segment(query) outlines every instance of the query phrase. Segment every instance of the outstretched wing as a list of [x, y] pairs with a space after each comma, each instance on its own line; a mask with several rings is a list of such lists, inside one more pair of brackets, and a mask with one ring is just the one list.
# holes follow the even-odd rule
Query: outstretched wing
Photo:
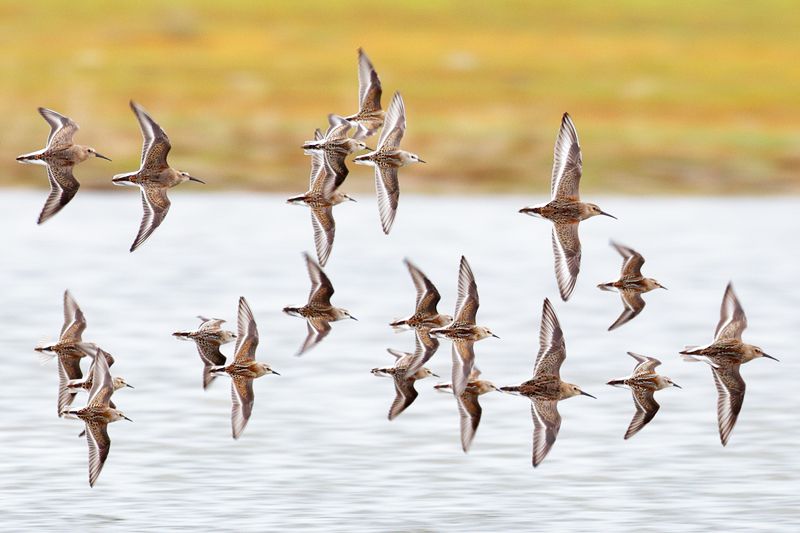
[[147, 184], [143, 186], [140, 186], [143, 209], [143, 217], [137, 235], [132, 244], [130, 252], [134, 251], [150, 237], [154, 231], [158, 228], [165, 218], [169, 210], [171, 204], [167, 196], [167, 189]]
[[46, 149], [50, 150], [68, 147], [73, 144], [73, 137], [79, 126], [73, 121], [67, 117], [47, 108], [39, 107], [38, 111], [50, 126], [51, 130], [48, 137]]
[[231, 386], [232, 409], [231, 413], [232, 431], [232, 435], [234, 439], [238, 439], [244, 430], [248, 422], [251, 415], [254, 402], [253, 380], [236, 375], [232, 377]]
[[318, 264], [312, 259], [308, 253], [303, 253], [307, 264], [307, 268], [312, 285], [309, 296], [309, 302], [322, 307], [330, 306], [330, 299], [334, 293], [334, 289], [329, 279]]
[[50, 192], [37, 221], [37, 224], [42, 224], [56, 214], [74, 198], [81, 184], [73, 177], [73, 165], [69, 164], [59, 164], [51, 162], [47, 164], [47, 172], [50, 185]]
[[721, 307], [720, 314], [720, 319], [715, 332], [715, 340], [735, 339], [741, 341], [742, 332], [747, 328], [747, 319], [743, 309], [733, 289], [732, 283], [729, 283], [726, 288]]
[[474, 365], [474, 342], [466, 340], [453, 340], [452, 347], [452, 359], [453, 363], [452, 370], [452, 381], [454, 393], [458, 397], [466, 390], [467, 384]]
[[153, 170], [160, 170], [168, 167], [167, 158], [171, 145], [168, 137], [164, 131], [149, 115], [141, 106], [131, 101], [130, 106], [138, 119], [143, 137], [143, 146], [140, 170], [148, 169]]
[[637, 316], [642, 311], [646, 304], [640, 292], [638, 291], [627, 289], [620, 290], [620, 295], [624, 308], [617, 320], [607, 329], [611, 331], [623, 325]]
[[392, 420], [398, 416], [412, 404], [416, 400], [418, 393], [414, 387], [415, 379], [405, 377], [404, 373], [398, 372], [393, 375], [395, 391], [395, 398], [392, 403], [388, 415], [388, 419]]
[[87, 325], [84, 314], [71, 294], [67, 289], [64, 294], [63, 301], [64, 321], [60, 335], [61, 342], [80, 342]]
[[626, 440], [632, 437], [654, 418], [660, 407], [660, 406], [654, 398], [653, 390], [642, 387], [633, 386], [631, 389], [636, 411], [623, 438]]
[[415, 330], [415, 352], [411, 361], [405, 373], [405, 377], [411, 377], [427, 363], [437, 351], [440, 345], [439, 340], [430, 335], [430, 328], [424, 328]]
[[561, 422], [561, 418], [557, 408], [557, 400], [547, 400], [536, 398], [531, 398], [532, 403], [531, 410], [534, 425], [532, 461], [534, 467], [537, 467], [545, 458], [554, 444], [560, 429]]
[[388, 235], [391, 230], [396, 214], [399, 201], [399, 192], [398, 167], [390, 165], [375, 164], [375, 175], [376, 193], [378, 202], [379, 214], [383, 232]]
[[574, 290], [580, 268], [581, 256], [581, 245], [578, 230], [578, 223], [555, 223], [552, 232], [552, 244], [555, 260], [555, 273], [562, 301], [567, 301]]
[[238, 329], [234, 363], [243, 363], [255, 360], [255, 352], [259, 342], [257, 326], [251, 309], [248, 303], [244, 297], [240, 297], [239, 301], [238, 316]]
[[582, 173], [582, 156], [577, 134], [573, 122], [568, 114], [564, 113], [554, 149], [554, 163], [551, 180], [551, 195], [553, 199], [579, 200], [579, 186]]
[[314, 236], [315, 247], [319, 263], [322, 267], [326, 264], [331, 252], [335, 235], [335, 221], [333, 217], [331, 205], [326, 207], [311, 207], [311, 217]]
[[89, 485], [93, 487], [102, 469], [110, 451], [110, 439], [107, 430], [107, 424], [96, 421], [86, 421], [86, 433], [88, 448]]
[[458, 285], [458, 291], [456, 305], [456, 309], [454, 321], [460, 323], [475, 324], [477, 311], [479, 307], [479, 298], [476, 284], [473, 273], [469, 264], [463, 255], [460, 262]]
[[717, 408], [719, 432], [722, 445], [726, 445], [742, 407], [746, 386], [740, 374], [738, 364], [716, 368], [711, 366], [718, 395]]
[[615, 249], [623, 258], [623, 263], [621, 272], [621, 276], [623, 279], [634, 278], [638, 278], [642, 276], [641, 269], [645, 261], [642, 255], [631, 248], [621, 245], [611, 240], [611, 244]]
[[359, 68], [358, 72], [359, 82], [359, 109], [361, 113], [379, 111], [381, 108], [381, 103], [382, 89], [380, 80], [370, 60], [361, 48], [359, 48]]
[[300, 349], [295, 355], [299, 356], [310, 350], [323, 340], [331, 331], [331, 327], [329, 322], [321, 319], [313, 318], [309, 318], [307, 321], [307, 335]]
[[548, 298], [544, 300], [543, 306], [539, 340], [540, 346], [534, 369], [534, 377], [542, 374], [560, 376], [560, 368], [566, 356], [565, 342], [563, 332], [553, 307]]
[[638, 354], [628, 351], [630, 352], [626, 352], [638, 362], [634, 369], [633, 374], [635, 376], [652, 373], [661, 363], [658, 359], [651, 357]]
[[398, 148], [404, 134], [406, 127], [406, 113], [402, 96], [399, 92], [395, 92], [391, 103], [386, 113], [383, 129], [381, 132], [376, 150], [380, 151], [385, 148], [388, 149], [394, 149]]
[[479, 403], [478, 395], [467, 390], [459, 396], [456, 396], [459, 411], [462, 449], [466, 453], [469, 449], [479, 426], [482, 414], [482, 409]]
[[422, 271], [406, 258], [404, 261], [409, 271], [416, 290], [416, 295], [415, 312], [424, 315], [433, 315], [437, 314], [437, 307], [441, 297], [437, 289]]

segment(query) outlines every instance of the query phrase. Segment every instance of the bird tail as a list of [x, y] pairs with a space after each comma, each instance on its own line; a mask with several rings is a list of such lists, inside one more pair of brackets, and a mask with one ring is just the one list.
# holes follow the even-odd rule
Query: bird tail
[[24, 162], [38, 161], [42, 160], [42, 150], [30, 153], [17, 156], [16, 159], [19, 162], [26, 163]]
[[615, 289], [614, 284], [614, 282], [609, 282], [607, 283], [602, 283], [597, 285], [598, 288], [605, 291], [612, 291]]
[[292, 204], [300, 204], [304, 202], [305, 200], [305, 195], [302, 195], [293, 197], [287, 199], [287, 203]]
[[448, 392], [452, 390], [452, 385], [449, 383], [439, 383], [435, 385], [434, 384], [434, 389], [443, 392]]
[[188, 340], [191, 336], [191, 332], [183, 331], [177, 331], [179, 332], [174, 332], [172, 335], [180, 339], [184, 340]]
[[513, 393], [519, 393], [521, 387], [517, 386], [506, 386], [504, 387], [500, 387], [499, 390], [504, 392]]
[[520, 209], [519, 212], [525, 214], [532, 216], [542, 217], [541, 211], [541, 207], [527, 207]]
[[617, 386], [621, 386], [625, 385], [625, 381], [622, 379], [615, 379], [607, 382], [608, 385]]
[[397, 319], [393, 321], [389, 323], [389, 325], [394, 328], [402, 328], [408, 325], [408, 323], [406, 319]]

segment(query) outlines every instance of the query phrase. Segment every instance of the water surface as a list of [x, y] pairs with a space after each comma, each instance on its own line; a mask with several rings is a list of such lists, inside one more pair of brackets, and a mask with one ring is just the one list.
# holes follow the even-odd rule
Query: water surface
[[[0, 506], [4, 528], [159, 530], [219, 527], [240, 530], [509, 530], [514, 528], [629, 531], [796, 530], [798, 463], [797, 331], [800, 289], [789, 283], [797, 274], [798, 199], [599, 199], [598, 203], [620, 221], [600, 217], [582, 224], [583, 268], [570, 303], [559, 301], [553, 271], [549, 224], [515, 212], [535, 199], [514, 197], [439, 198], [403, 196], [392, 235], [382, 235], [372, 197], [337, 208], [337, 239], [326, 270], [337, 290], [333, 300], [360, 320], [335, 323], [328, 339], [300, 359], [293, 355], [306, 335], [304, 321], [281, 314], [282, 306], [304, 303], [309, 287], [301, 252], [314, 250], [307, 209], [284, 205], [282, 197], [252, 194], [195, 195], [176, 191], [168, 219], [147, 243], [133, 255], [126, 252], [140, 223], [141, 207], [134, 191], [82, 192], [58, 216], [39, 228], [34, 224], [46, 191], [4, 192], [0, 196], [3, 356], [6, 372], [0, 416]], [[566, 399], [559, 407], [563, 421], [558, 441], [540, 468], [531, 468], [532, 423], [527, 399], [498, 394], [482, 396], [484, 416], [469, 456], [461, 453], [455, 400], [432, 389], [435, 378], [417, 382], [418, 401], [392, 423], [385, 419], [394, 394], [391, 380], [370, 375], [369, 369], [393, 362], [385, 348], [413, 349], [413, 335], [393, 333], [386, 323], [411, 311], [414, 289], [401, 259], [407, 256], [423, 269], [443, 293], [442, 311], [453, 312], [459, 255], [470, 260], [482, 299], [478, 319], [501, 337], [476, 344], [477, 365], [498, 385], [516, 384], [531, 377], [543, 297], [552, 298], [566, 335], [568, 356], [561, 375], [599, 397]], [[61, 327], [63, 289], [70, 288], [88, 318], [87, 338], [116, 355], [114, 370], [137, 388], [115, 394], [116, 404], [136, 422], [111, 425], [111, 454], [95, 488], [88, 488], [86, 444], [78, 422], [56, 418], [57, 366], [40, 364], [32, 348], [39, 340], [55, 338]], [[258, 355], [282, 374], [255, 381], [256, 407], [241, 441], [231, 440], [229, 386], [224, 376], [203, 392], [201, 367], [193, 345], [172, 339], [170, 332], [196, 326], [195, 314], [227, 318], [233, 327], [238, 296], [248, 297], [262, 334]], [[684, 345], [710, 342], [727, 280], [733, 280], [751, 324], [744, 337], [782, 360], [755, 360], [742, 370], [748, 386], [744, 407], [727, 449], [718, 444], [713, 381], [707, 366], [682, 362], [676, 352]], [[661, 358], [660, 370], [685, 388], [658, 392], [662, 407], [654, 421], [628, 442], [621, 439], [634, 411], [629, 393], [603, 384], [632, 370], [628, 349]], [[648, 261], [643, 269], [670, 289], [646, 294], [647, 307], [640, 316], [613, 333], [605, 331], [622, 310], [618, 295], [597, 290], [596, 283], [616, 279], [621, 260], [607, 243], [610, 237], [638, 249]], [[428, 366], [443, 377], [450, 374], [449, 344], [445, 342]]]

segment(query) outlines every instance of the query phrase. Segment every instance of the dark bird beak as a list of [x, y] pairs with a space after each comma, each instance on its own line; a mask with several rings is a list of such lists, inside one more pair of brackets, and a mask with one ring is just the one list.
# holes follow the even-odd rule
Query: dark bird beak
[[129, 388], [135, 389], [136, 388], [131, 385], [126, 383], [125, 386]]
[[353, 202], [357, 202], [358, 201], [354, 198], [348, 196], [348, 200]]
[[279, 376], [282, 375], [276, 371], [272, 370], [272, 373]]
[[661, 284], [660, 288], [666, 290], [668, 290], [668, 288], [662, 285]]
[[133, 422], [131, 419], [124, 415], [121, 416], [126, 420]]
[[780, 360], [772, 356], [765, 353], [762, 353], [762, 357], [765, 357], [772, 360], [780, 362], [778, 361]]
[[586, 396], [593, 398], [593, 399], [597, 399], [596, 397], [583, 391], [580, 391], [580, 394]]
[[491, 334], [492, 337], [497, 338], [499, 339], [500, 337], [494, 334]]
[[673, 386], [678, 388], [681, 389], [683, 388], [679, 385], [675, 383], [673, 383]]
[[431, 373], [431, 376], [438, 378], [440, 378], [440, 376], [434, 373]]
[[359, 320], [355, 317], [351, 316], [349, 318], [353, 320], [357, 321]]
[[418, 162], [423, 163], [427, 163], [427, 162], [423, 160], [418, 158]]
[[195, 177], [191, 176], [189, 176], [189, 180], [192, 181], [199, 182], [197, 183], [205, 184], [205, 182]]
[[103, 159], [108, 161], [112, 161], [111, 159], [99, 153], [96, 152], [94, 153], [95, 157]]
[[606, 212], [601, 211], [600, 214], [607, 216], [616, 220], [618, 218]]

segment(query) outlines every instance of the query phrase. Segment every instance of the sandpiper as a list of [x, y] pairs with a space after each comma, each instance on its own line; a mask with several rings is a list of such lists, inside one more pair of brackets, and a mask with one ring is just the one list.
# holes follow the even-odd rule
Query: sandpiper
[[431, 327], [417, 327], [415, 331], [416, 342], [420, 345], [421, 349], [415, 352], [415, 356], [408, 366], [407, 371], [407, 377], [409, 377], [418, 371], [431, 359], [438, 349], [440, 345], [439, 340], [430, 334]]
[[397, 359], [392, 367], [375, 368], [371, 370], [372, 374], [389, 376], [393, 378], [395, 390], [395, 398], [390, 407], [387, 419], [392, 420], [398, 416], [414, 402], [418, 395], [413, 383], [430, 376], [439, 377], [427, 368], [422, 367], [409, 376], [408, 369], [410, 364], [419, 358], [422, 347], [417, 339], [414, 353], [400, 351], [392, 349], [386, 350]]
[[643, 277], [640, 269], [646, 261], [641, 254], [630, 248], [611, 241], [610, 243], [623, 258], [623, 262], [620, 279], [618, 281], [599, 284], [598, 288], [607, 291], [618, 290], [625, 308], [618, 318], [607, 330], [611, 331], [631, 320], [639, 314], [646, 305], [641, 295], [657, 288], [667, 289], [655, 279]]
[[740, 366], [756, 358], [764, 357], [778, 361], [775, 357], [767, 354], [759, 347], [742, 342], [742, 334], [747, 326], [747, 318], [730, 281], [724, 295], [720, 312], [720, 320], [716, 328], [714, 342], [705, 346], [687, 346], [681, 353], [685, 361], [703, 361], [710, 365], [718, 394], [717, 408], [719, 432], [722, 445], [726, 445], [742, 407], [745, 391], [745, 383], [740, 374]]
[[346, 201], [355, 201], [352, 197], [337, 190], [342, 181], [329, 165], [323, 151], [315, 150], [311, 152], [312, 161], [309, 190], [302, 195], [289, 198], [286, 202], [297, 205], [304, 204], [311, 208], [311, 215], [315, 244], [318, 259], [322, 267], [326, 264], [332, 249], [335, 233], [335, 224], [332, 207]]
[[366, 136], [366, 129], [362, 124], [358, 124], [354, 137], [347, 136], [353, 124], [339, 115], [328, 114], [329, 127], [324, 136], [319, 129], [316, 129], [314, 140], [306, 141], [302, 146], [306, 154], [310, 154], [314, 151], [319, 150], [325, 154], [326, 161], [337, 175], [337, 188], [350, 172], [344, 161], [348, 155], [357, 151], [370, 150], [363, 141]]
[[452, 322], [452, 317], [438, 312], [437, 307], [441, 297], [437, 289], [426, 275], [408, 259], [403, 260], [410, 274], [416, 290], [415, 312], [407, 318], [393, 321], [389, 325], [395, 328], [409, 328], [413, 329], [424, 328], [435, 328], [442, 327]]
[[238, 311], [238, 330], [234, 361], [230, 365], [214, 367], [212, 372], [225, 372], [229, 374], [232, 380], [231, 385], [232, 411], [231, 417], [233, 438], [238, 440], [247, 424], [251, 415], [254, 402], [253, 380], [267, 374], [281, 375], [267, 364], [255, 361], [255, 354], [259, 340], [257, 328], [251, 309], [244, 297], [240, 297]]
[[630, 376], [623, 378], [611, 380], [606, 384], [614, 386], [628, 386], [631, 390], [636, 411], [624, 436], [625, 441], [633, 436], [652, 420], [658, 411], [660, 406], [654, 398], [654, 392], [669, 387], [682, 388], [669, 378], [656, 373], [655, 368], [661, 364], [660, 360], [650, 357], [641, 355], [631, 352], [626, 352], [638, 362]]
[[574, 289], [580, 268], [581, 250], [578, 228], [580, 222], [597, 215], [603, 215], [616, 218], [600, 209], [596, 204], [580, 202], [579, 187], [582, 171], [582, 156], [577, 134], [573, 123], [569, 115], [565, 112], [556, 142], [554, 152], [554, 163], [551, 180], [551, 201], [543, 206], [522, 208], [520, 213], [541, 217], [553, 221], [552, 242], [555, 259], [555, 271], [561, 298], [567, 302]]
[[51, 129], [45, 148], [38, 151], [18, 156], [16, 160], [22, 163], [46, 165], [51, 191], [39, 216], [37, 224], [41, 224], [53, 216], [72, 200], [81, 185], [73, 175], [73, 167], [78, 164], [93, 156], [110, 161], [108, 157], [98, 153], [91, 147], [73, 144], [73, 137], [79, 126], [72, 120], [50, 109], [39, 107], [38, 111], [49, 124]]
[[[69, 379], [67, 372], [67, 367], [59, 360], [59, 388], [58, 403], [59, 413], [62, 413], [70, 407], [77, 393], [81, 391], [90, 391], [93, 385], [96, 365], [96, 359], [93, 358], [92, 363], [85, 379]], [[94, 353], [94, 350], [105, 359], [108, 366], [112, 365], [114, 360], [109, 353], [103, 350], [92, 343], [80, 343], [78, 347], [83, 347], [85, 354], [87, 349]], [[121, 377], [117, 376], [112, 379], [113, 390], [116, 391], [124, 387], [134, 388]], [[109, 401], [109, 407], [115, 408], [114, 402]]]
[[[59, 338], [56, 343], [38, 345], [34, 349], [47, 358], [58, 357], [59, 373], [63, 373], [68, 380], [80, 380], [83, 376], [80, 365], [80, 359], [86, 356], [85, 351], [80, 349], [78, 345], [82, 342], [82, 335], [86, 328], [85, 316], [70, 292], [66, 290], [63, 297], [63, 305], [64, 321]], [[70, 391], [64, 398], [59, 394], [58, 409], [59, 417], [64, 407], [69, 406], [74, 399], [75, 394]], [[113, 362], [113, 357], [107, 354], [109, 367]]]
[[203, 389], [207, 388], [216, 376], [211, 370], [215, 367], [224, 366], [227, 358], [220, 352], [220, 346], [234, 340], [237, 336], [233, 332], [224, 330], [221, 326], [226, 320], [199, 316], [201, 323], [197, 330], [176, 332], [172, 335], [183, 340], [191, 340], [195, 342], [200, 358], [204, 364], [203, 379]]
[[330, 300], [335, 291], [329, 279], [318, 264], [312, 259], [308, 253], [303, 253], [312, 285], [307, 304], [301, 307], [286, 306], [283, 310], [285, 314], [306, 318], [308, 332], [305, 341], [296, 355], [301, 355], [315, 346], [328, 335], [331, 329], [330, 322], [341, 320], [346, 318], [357, 320], [347, 310], [332, 306]]
[[534, 426], [532, 462], [534, 467], [538, 466], [549, 452], [557, 437], [562, 422], [557, 407], [559, 401], [578, 395], [593, 396], [583, 391], [576, 385], [562, 381], [560, 377], [560, 368], [566, 356], [566, 351], [563, 333], [557, 317], [550, 301], [545, 298], [543, 306], [540, 334], [540, 346], [534, 369], [533, 378], [517, 386], [500, 387], [501, 391], [515, 393], [528, 397], [532, 403], [532, 415]]
[[385, 234], [389, 234], [395, 218], [399, 199], [398, 171], [400, 167], [417, 162], [426, 163], [417, 155], [398, 148], [406, 128], [406, 115], [403, 99], [399, 92], [396, 92], [388, 109], [384, 126], [381, 132], [376, 150], [354, 158], [354, 163], [373, 166], [375, 170], [375, 180], [379, 211], [382, 227]]
[[108, 424], [122, 419], [131, 420], [120, 411], [110, 405], [110, 399], [114, 391], [114, 385], [106, 359], [95, 346], [83, 344], [79, 347], [94, 359], [92, 377], [93, 382], [90, 391], [87, 406], [78, 410], [67, 410], [61, 414], [79, 418], [85, 422], [86, 433], [89, 453], [89, 485], [94, 486], [108, 456], [111, 442], [107, 430]]
[[358, 71], [359, 85], [359, 111], [355, 114], [345, 117], [346, 120], [362, 125], [366, 131], [364, 132], [365, 136], [372, 136], [384, 123], [384, 113], [381, 108], [382, 89], [380, 80], [371, 62], [363, 50], [359, 47], [358, 52], [359, 67]]
[[479, 298], [473, 273], [465, 257], [461, 256], [458, 283], [458, 292], [455, 316], [452, 322], [447, 326], [430, 329], [430, 335], [438, 337], [448, 338], [453, 341], [452, 350], [453, 367], [452, 374], [452, 381], [455, 394], [459, 397], [464, 391], [474, 365], [474, 343], [489, 336], [498, 338], [488, 328], [476, 325], [476, 316], [479, 305]]
[[[467, 454], [479, 426], [482, 414], [482, 408], [479, 402], [479, 396], [492, 391], [501, 391], [494, 384], [489, 381], [479, 379], [481, 372], [477, 367], [474, 367], [469, 377], [466, 389], [460, 396], [457, 396], [457, 402], [459, 411], [462, 449]], [[442, 391], [452, 391], [452, 384], [448, 383], [434, 385], [434, 388]]]
[[141, 190], [142, 203], [144, 212], [138, 233], [130, 249], [131, 253], [145, 242], [165, 218], [171, 205], [167, 195], [168, 189], [186, 181], [205, 182], [184, 172], [172, 169], [166, 161], [171, 145], [168, 137], [162, 128], [135, 102], [131, 101], [130, 106], [138, 119], [144, 140], [140, 167], [137, 171], [113, 176], [112, 182], [117, 185], [138, 186]]

